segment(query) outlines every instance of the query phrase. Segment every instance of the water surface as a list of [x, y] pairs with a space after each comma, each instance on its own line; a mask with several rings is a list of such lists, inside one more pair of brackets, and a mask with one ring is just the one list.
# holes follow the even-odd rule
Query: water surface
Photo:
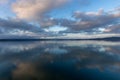
[[116, 42], [96, 41], [28, 41], [30, 42], [24, 41], [26, 42], [0, 42], [0, 80], [120, 80], [120, 42]]

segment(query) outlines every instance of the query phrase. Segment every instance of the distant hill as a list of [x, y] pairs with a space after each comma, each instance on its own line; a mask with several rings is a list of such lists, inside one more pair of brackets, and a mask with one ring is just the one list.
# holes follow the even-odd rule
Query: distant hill
[[120, 41], [120, 37], [108, 37], [104, 38], [100, 38], [88, 39], [89, 40], [98, 40], [111, 41]]

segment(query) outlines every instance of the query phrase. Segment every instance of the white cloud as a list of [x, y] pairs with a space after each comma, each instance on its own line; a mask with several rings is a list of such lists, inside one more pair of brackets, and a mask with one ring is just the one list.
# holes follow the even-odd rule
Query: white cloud
[[14, 12], [16, 13], [17, 17], [22, 18], [20, 19], [34, 20], [32, 21], [36, 20], [34, 21], [39, 21], [43, 19], [43, 17], [46, 17], [48, 12], [58, 7], [63, 5], [64, 4], [68, 1], [71, 1], [69, 0], [18, 0], [14, 3], [13, 3], [12, 7]]

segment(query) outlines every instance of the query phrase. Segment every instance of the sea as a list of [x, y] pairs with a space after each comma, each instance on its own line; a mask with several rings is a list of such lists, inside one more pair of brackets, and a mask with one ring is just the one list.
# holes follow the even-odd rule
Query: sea
[[80, 40], [64, 41], [65, 40], [59, 41], [56, 40], [52, 41], [46, 41], [42, 40], [44, 41], [4, 41], [0, 42], [0, 80], [120, 80], [120, 43], [119, 41], [115, 42], [109, 41], [83, 40], [78, 41]]

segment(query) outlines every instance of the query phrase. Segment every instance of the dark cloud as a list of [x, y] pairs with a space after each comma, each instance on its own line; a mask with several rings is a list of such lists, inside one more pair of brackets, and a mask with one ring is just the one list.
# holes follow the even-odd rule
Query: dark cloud
[[10, 32], [14, 30], [17, 30], [26, 31], [38, 33], [39, 32], [43, 32], [43, 30], [39, 27], [34, 25], [22, 20], [14, 19], [4, 19], [0, 18], [0, 29], [1, 27], [0, 32], [7, 33], [5, 32]]
[[120, 33], [120, 24], [115, 24], [117, 25], [111, 25], [110, 27], [106, 28], [106, 32], [109, 32]]
[[[69, 27], [67, 28], [71, 31], [75, 31], [88, 30], [88, 31], [93, 29], [96, 28], [105, 27], [105, 28], [112, 24], [113, 26], [119, 23], [120, 19], [120, 14], [119, 10], [115, 10], [117, 11], [112, 13], [106, 12], [102, 9], [101, 9], [97, 12], [82, 12], [78, 11], [74, 12], [73, 16], [74, 20], [68, 19], [62, 18], [64, 19], [48, 19], [44, 22], [43, 22], [42, 26], [50, 27], [56, 25], [60, 26]], [[118, 27], [116, 28], [119, 28], [119, 24]]]
[[71, 26], [72, 28], [76, 30], [87, 29], [91, 28], [100, 27], [106, 26], [110, 24], [112, 24], [118, 22], [119, 19], [120, 21], [120, 17], [119, 13], [111, 13], [113, 14], [105, 12], [101, 9], [97, 12], [78, 12], [78, 11], [74, 13], [73, 17], [76, 19], [77, 19], [75, 23], [74, 22], [74, 27]]

